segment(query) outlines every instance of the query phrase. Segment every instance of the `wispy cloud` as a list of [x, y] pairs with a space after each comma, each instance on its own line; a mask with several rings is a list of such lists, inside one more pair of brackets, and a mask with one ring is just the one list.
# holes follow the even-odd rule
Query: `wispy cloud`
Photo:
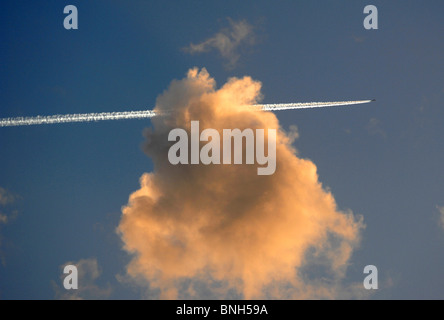
[[[0, 230], [1, 232], [1, 226], [9, 223], [17, 217], [18, 211], [15, 209], [11, 209], [10, 207], [19, 197], [13, 194], [4, 188], [0, 187]], [[0, 233], [0, 261], [2, 265], [6, 264], [4, 253], [2, 249], [2, 234]]]
[[226, 60], [228, 67], [234, 67], [240, 57], [240, 51], [243, 46], [252, 46], [255, 42], [255, 37], [254, 28], [244, 20], [239, 21], [235, 21], [228, 19], [230, 26], [223, 29], [208, 39], [200, 43], [196, 44], [191, 43], [191, 44], [183, 49], [186, 53], [195, 54], [207, 52], [214, 50], [218, 51], [222, 58]]
[[295, 125], [290, 125], [287, 131], [287, 135], [289, 139], [289, 143], [291, 144], [295, 142], [299, 137], [299, 131], [297, 126]]
[[444, 206], [437, 206], [437, 207], [439, 214], [439, 222], [440, 226], [444, 229]]
[[16, 217], [18, 213], [18, 211], [14, 209], [8, 208], [8, 206], [12, 205], [19, 197], [16, 195], [1, 187], [0, 188], [0, 225], [2, 224], [6, 224], [8, 223]]
[[352, 38], [355, 41], [353, 42], [359, 43], [363, 43], [365, 41], [365, 37], [361, 36], [359, 36], [353, 35]]
[[382, 123], [379, 119], [375, 118], [371, 118], [367, 124], [366, 127], [367, 132], [371, 135], [374, 135], [379, 136], [383, 138], [386, 138], [387, 137], [386, 133], [383, 129], [382, 127]]
[[0, 187], [0, 205], [4, 206], [8, 204], [10, 204], [14, 202], [16, 198], [16, 196], [15, 196], [4, 188]]
[[[60, 267], [61, 272], [60, 285], [53, 281], [52, 284], [55, 291], [55, 298], [63, 300], [73, 300], [106, 299], [111, 295], [112, 291], [111, 287], [108, 283], [106, 286], [102, 287], [97, 284], [97, 280], [102, 273], [96, 258], [90, 258], [88, 259], [82, 259], [76, 262], [67, 262]], [[78, 289], [66, 290], [63, 286], [63, 280], [67, 275], [63, 273], [63, 270], [66, 265], [76, 265], [78, 272]]]

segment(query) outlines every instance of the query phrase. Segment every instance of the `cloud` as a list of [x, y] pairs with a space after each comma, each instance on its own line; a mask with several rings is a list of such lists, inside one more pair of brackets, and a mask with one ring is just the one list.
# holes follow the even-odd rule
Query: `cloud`
[[352, 38], [355, 41], [353, 42], [359, 43], [363, 43], [365, 41], [365, 37], [353, 35]]
[[10, 221], [15, 219], [18, 213], [18, 211], [16, 210], [12, 210], [8, 207], [14, 203], [19, 197], [13, 194], [7, 190], [1, 187], [0, 188], [0, 225], [9, 223]]
[[289, 139], [289, 143], [291, 144], [299, 138], [299, 131], [297, 126], [295, 125], [290, 125], [288, 130], [287, 135]]
[[0, 205], [3, 206], [10, 204], [14, 202], [16, 198], [16, 196], [15, 196], [5, 189], [1, 187], [0, 188]]
[[[101, 287], [96, 283], [101, 274], [101, 270], [99, 266], [96, 258], [91, 258], [87, 259], [82, 259], [77, 262], [72, 262], [70, 261], [60, 266], [60, 271], [61, 275], [60, 280], [60, 286], [52, 280], [52, 284], [55, 291], [55, 295], [56, 299], [65, 300], [73, 300], [106, 299], [112, 294], [112, 290], [109, 284], [104, 287]], [[67, 275], [63, 273], [63, 268], [68, 265], [74, 265], [77, 267], [78, 275], [78, 289], [74, 289], [66, 290], [63, 286], [63, 281]]]
[[375, 118], [371, 118], [366, 126], [366, 129], [370, 135], [375, 135], [379, 136], [383, 138], [386, 138], [386, 133], [382, 128], [382, 123], [379, 119]]
[[[10, 207], [19, 197], [13, 194], [4, 188], [0, 187], [0, 231], [1, 233], [1, 226], [9, 223], [17, 217], [18, 211], [15, 209], [11, 209]], [[2, 265], [5, 266], [6, 264], [4, 253], [2, 247], [2, 241], [3, 239], [0, 232], [0, 259]]]
[[437, 206], [438, 211], [440, 216], [439, 217], [439, 222], [440, 226], [444, 229], [444, 206]]
[[[145, 131], [146, 141], [144, 149], [154, 162], [154, 172], [142, 174], [140, 189], [130, 195], [128, 204], [122, 209], [122, 215], [117, 230], [131, 259], [126, 271], [127, 275], [162, 298], [335, 298], [354, 293], [354, 285], [344, 284], [345, 273], [352, 253], [358, 244], [363, 226], [362, 218], [338, 209], [333, 195], [319, 182], [315, 164], [309, 160], [298, 158], [291, 143], [298, 136], [294, 126], [289, 136], [280, 126], [278, 120], [272, 112], [257, 112], [246, 106], [259, 102], [261, 83], [248, 77], [231, 79], [219, 89], [206, 70], [191, 69], [185, 79], [173, 81], [168, 89], [157, 99], [156, 111], [174, 110], [164, 116], [152, 119], [153, 127]], [[256, 165], [170, 165], [167, 155], [172, 142], [168, 142], [168, 132], [174, 128], [183, 128], [189, 133], [191, 120], [199, 120], [201, 128], [212, 128], [220, 132], [224, 129], [277, 129], [276, 161], [278, 167], [273, 175], [259, 177]]]
[[231, 27], [223, 29], [212, 37], [200, 43], [196, 44], [191, 43], [188, 47], [183, 48], [184, 51], [188, 53], [193, 54], [208, 52], [215, 49], [227, 62], [227, 66], [231, 68], [235, 66], [240, 57], [240, 49], [245, 46], [252, 46], [255, 42], [255, 35], [253, 27], [245, 21], [243, 20], [236, 22], [230, 19], [228, 19], [230, 26]]

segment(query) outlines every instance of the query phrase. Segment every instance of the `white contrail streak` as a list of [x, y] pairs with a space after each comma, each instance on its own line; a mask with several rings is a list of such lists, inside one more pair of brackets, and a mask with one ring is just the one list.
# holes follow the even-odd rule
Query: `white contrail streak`
[[327, 107], [340, 106], [353, 105], [369, 103], [375, 100], [360, 100], [358, 101], [351, 101], [329, 102], [318, 102], [296, 103], [292, 103], [270, 104], [259, 105], [263, 111], [277, 111], [284, 110], [299, 109], [316, 108]]
[[103, 113], [74, 114], [62, 115], [43, 116], [29, 117], [21, 117], [0, 119], [0, 127], [17, 126], [33, 125], [50, 124], [62, 123], [83, 122], [88, 122], [106, 120], [136, 119], [150, 118], [156, 115], [155, 111], [149, 110], [144, 111], [115, 112]]
[[[22, 126], [29, 125], [54, 124], [59, 123], [87, 122], [107, 120], [135, 119], [150, 118], [160, 115], [151, 110], [146, 110], [144, 111], [112, 112], [106, 113], [69, 114], [65, 115], [40, 116], [32, 117], [21, 117], [0, 119], [0, 127]], [[296, 109], [300, 109], [326, 107], [352, 105], [367, 103], [371, 102], [373, 100], [362, 100], [358, 101], [326, 102], [291, 103], [273, 104], [268, 104], [254, 105], [264, 111], [274, 111]]]

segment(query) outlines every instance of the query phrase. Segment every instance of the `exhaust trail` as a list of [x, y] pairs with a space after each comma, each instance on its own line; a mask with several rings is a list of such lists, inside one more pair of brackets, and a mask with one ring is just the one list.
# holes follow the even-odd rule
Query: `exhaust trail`
[[[113, 112], [59, 115], [43, 116], [6, 118], [0, 119], [0, 127], [25, 126], [34, 125], [67, 123], [84, 122], [91, 122], [109, 120], [116, 120], [139, 119], [150, 118], [161, 115], [152, 110], [145, 110], [141, 111]], [[292, 103], [270, 104], [260, 104], [252, 106], [257, 107], [264, 111], [274, 111], [298, 109], [316, 108], [353, 105], [369, 103], [375, 100], [360, 100], [358, 101], [323, 102]]]
[[47, 116], [25, 117], [8, 118], [0, 119], [0, 127], [20, 126], [50, 124], [67, 123], [82, 122], [88, 122], [108, 120], [140, 119], [146, 118], [150, 118], [156, 115], [155, 111], [149, 110], [144, 111], [113, 112], [105, 113], [97, 113], [77, 114], [57, 115]]
[[342, 106], [362, 104], [369, 103], [376, 100], [361, 100], [357, 101], [350, 101], [328, 102], [317, 102], [295, 103], [290, 103], [272, 104], [256, 105], [261, 107], [261, 110], [266, 111], [275, 111], [286, 110], [297, 109], [318, 108], [327, 107]]

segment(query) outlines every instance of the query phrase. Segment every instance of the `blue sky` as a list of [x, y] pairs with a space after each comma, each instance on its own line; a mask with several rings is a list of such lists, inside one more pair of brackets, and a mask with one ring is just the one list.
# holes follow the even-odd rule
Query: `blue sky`
[[[297, 125], [300, 136], [295, 143], [300, 157], [310, 159], [317, 165], [320, 181], [332, 191], [340, 209], [362, 215], [366, 224], [361, 243], [351, 258], [345, 281], [362, 282], [364, 265], [372, 264], [378, 266], [380, 287], [371, 297], [385, 299], [444, 298], [444, 231], [439, 208], [444, 205], [444, 63], [443, 1], [241, 1], [52, 1], [3, 1], [0, 5], [0, 118], [6, 117], [150, 109], [172, 80], [183, 78], [189, 68], [205, 67], [221, 86], [229, 77], [247, 75], [262, 82], [263, 103], [378, 99], [374, 104], [353, 107], [281, 112], [277, 114], [283, 128]], [[154, 169], [152, 163], [142, 150], [144, 128], [152, 126], [149, 119], [78, 124], [0, 128], [0, 186], [15, 199], [0, 206], [0, 212], [13, 218], [0, 225], [0, 299], [52, 299], [58, 297], [54, 286], [60, 286], [61, 266], [68, 261], [96, 259], [102, 272], [95, 282], [99, 288], [113, 288], [107, 298], [141, 298], [141, 289], [118, 281], [115, 275], [122, 275], [130, 259], [115, 231], [128, 196], [139, 188], [139, 176]], [[240, 58], [232, 68], [216, 51], [190, 55], [182, 49], [190, 44], [202, 42], [229, 25], [229, 19], [248, 22], [254, 28], [255, 44], [239, 49]], [[78, 6], [79, 30], [63, 29], [63, 8], [69, 4]], [[365, 30], [363, 8], [368, 4], [376, 5], [379, 13], [379, 30]]]

